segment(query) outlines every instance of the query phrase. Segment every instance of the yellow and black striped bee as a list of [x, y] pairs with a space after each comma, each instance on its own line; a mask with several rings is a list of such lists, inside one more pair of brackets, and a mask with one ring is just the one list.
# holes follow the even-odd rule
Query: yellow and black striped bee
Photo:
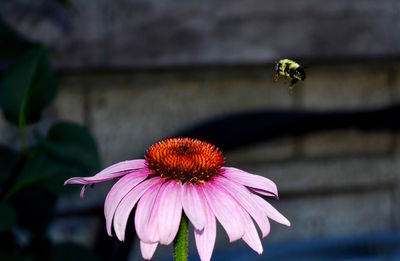
[[304, 70], [299, 64], [292, 60], [288, 59], [283, 59], [278, 62], [277, 61], [276, 67], [275, 76], [274, 78], [275, 82], [279, 80], [280, 75], [284, 76], [286, 79], [290, 79], [290, 83], [288, 91], [289, 91], [289, 95], [293, 93], [294, 86], [299, 80], [304, 81], [306, 77], [305, 71]]

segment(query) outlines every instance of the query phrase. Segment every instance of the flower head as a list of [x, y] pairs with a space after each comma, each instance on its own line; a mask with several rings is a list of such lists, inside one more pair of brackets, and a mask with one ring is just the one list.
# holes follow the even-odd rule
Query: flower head
[[104, 209], [107, 232], [111, 236], [113, 227], [118, 240], [124, 241], [125, 231], [128, 219], [135, 205], [137, 205], [134, 219], [136, 231], [140, 241], [143, 258], [150, 259], [153, 255], [158, 244], [170, 244], [174, 239], [178, 231], [183, 212], [193, 225], [196, 244], [201, 260], [210, 260], [215, 243], [216, 233], [216, 218], [220, 223], [228, 235], [230, 243], [241, 238], [260, 255], [263, 250], [259, 235], [253, 221], [255, 221], [261, 232], [262, 237], [268, 236], [270, 229], [269, 218], [290, 227], [290, 222], [271, 205], [257, 194], [278, 198], [277, 186], [272, 181], [266, 178], [248, 173], [239, 169], [224, 166], [224, 156], [214, 145], [198, 140], [187, 138], [171, 138], [159, 142], [150, 147], [144, 159], [131, 160], [118, 163], [107, 168], [92, 177], [77, 177], [67, 180], [64, 184], [84, 184], [80, 195], [83, 197], [86, 186], [116, 178], [119, 178], [106, 197]]

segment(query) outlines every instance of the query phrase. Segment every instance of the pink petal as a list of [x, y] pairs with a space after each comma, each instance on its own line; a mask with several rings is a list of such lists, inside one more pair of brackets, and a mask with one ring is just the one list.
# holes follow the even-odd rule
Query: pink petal
[[132, 173], [127, 175], [123, 177], [117, 182], [113, 186], [107, 196], [105, 201], [104, 212], [106, 220], [107, 233], [111, 236], [112, 234], [111, 230], [113, 217], [116, 209], [120, 202], [127, 193], [132, 190], [135, 186], [141, 182], [148, 176], [149, 172], [147, 171], [140, 171], [142, 172]]
[[195, 186], [191, 182], [187, 182], [183, 184], [181, 197], [182, 201], [182, 205], [185, 213], [188, 218], [195, 228], [201, 230], [204, 228], [205, 218], [205, 210], [202, 203], [202, 200]]
[[135, 215], [135, 226], [136, 232], [141, 241], [148, 243], [155, 243], [159, 241], [158, 226], [158, 216], [159, 200], [157, 199], [163, 187], [161, 181], [148, 190], [141, 198], [138, 204]]
[[158, 245], [158, 243], [150, 243], [150, 244], [140, 241], [140, 246], [143, 259], [148, 260], [150, 260], [152, 257]]
[[122, 199], [115, 212], [114, 217], [114, 228], [116, 235], [120, 241], [124, 241], [126, 225], [130, 214], [133, 208], [137, 202], [147, 190], [151, 189], [161, 184], [161, 178], [155, 177], [144, 181], [138, 185], [133, 189]]
[[198, 193], [200, 197], [203, 202], [205, 217], [204, 229], [202, 230], [194, 229], [194, 233], [196, 245], [201, 261], [209, 261], [211, 258], [215, 243], [216, 237], [216, 222], [215, 217], [211, 209], [208, 205], [205, 197], [201, 190], [199, 190]]
[[[140, 159], [138, 160], [134, 160], [121, 162], [113, 165], [103, 170], [95, 175], [91, 177], [77, 177], [71, 178], [64, 182], [64, 185], [73, 184], [79, 184], [88, 185], [92, 184], [106, 181], [123, 176], [132, 172], [135, 172], [136, 170], [147, 169], [145, 164], [145, 160]], [[81, 193], [81, 198], [83, 198], [86, 186], [83, 186]]]
[[222, 175], [235, 182], [243, 185], [262, 195], [278, 197], [278, 193], [277, 188], [275, 183], [269, 179], [261, 176], [248, 173], [243, 171], [239, 169], [229, 167], [225, 167]]
[[157, 199], [160, 203], [158, 211], [158, 220], [159, 224], [158, 228], [160, 240], [160, 244], [168, 245], [173, 241], [178, 231], [180, 223], [182, 213], [181, 192], [182, 183], [172, 180], [167, 182], [163, 185], [163, 189], [160, 193]]
[[203, 185], [198, 185], [203, 191], [208, 203], [214, 214], [226, 231], [231, 242], [239, 239], [243, 236], [245, 231], [243, 218], [239, 210], [237, 209], [241, 208], [236, 202], [229, 194], [215, 186], [210, 181]]
[[215, 184], [232, 196], [253, 218], [257, 223], [259, 227], [262, 232], [262, 237], [266, 237], [270, 231], [270, 224], [268, 220], [265, 216], [263, 211], [256, 202], [253, 198], [251, 193], [243, 186], [239, 184], [233, 182], [223, 177], [215, 178]]
[[285, 217], [278, 211], [269, 203], [267, 201], [260, 197], [254, 194], [252, 196], [256, 201], [263, 211], [265, 215], [279, 223], [283, 224], [284, 225], [289, 226], [291, 225], [289, 220]]
[[83, 200], [84, 196], [84, 195], [87, 185], [83, 185], [81, 189], [80, 195], [80, 199], [81, 197]]
[[252, 191], [265, 196], [274, 197], [277, 199], [279, 199], [279, 198], [278, 194], [274, 194], [269, 192], [262, 189], [259, 189], [246, 186], [248, 187], [248, 188], [252, 190]]
[[[150, 216], [147, 222], [148, 223], [146, 223], [140, 226], [142, 227], [141, 232], [142, 237], [149, 242], [158, 242], [160, 237], [159, 238], [158, 225], [159, 224], [158, 217], [158, 211], [160, 203], [160, 200], [156, 199], [153, 206], [151, 210]], [[160, 194], [162, 187], [161, 187], [158, 192], [153, 192], [157, 198]]]
[[104, 177], [114, 173], [125, 171], [131, 171], [140, 169], [147, 168], [146, 163], [145, 165], [146, 161], [143, 159], [137, 159], [133, 160], [130, 160], [117, 163], [108, 167], [97, 174], [93, 177]]
[[246, 224], [246, 230], [244, 235], [242, 239], [255, 251], [259, 254], [262, 254], [263, 250], [263, 248], [259, 237], [255, 226], [252, 220], [248, 214], [244, 211], [243, 210], [243, 214]]

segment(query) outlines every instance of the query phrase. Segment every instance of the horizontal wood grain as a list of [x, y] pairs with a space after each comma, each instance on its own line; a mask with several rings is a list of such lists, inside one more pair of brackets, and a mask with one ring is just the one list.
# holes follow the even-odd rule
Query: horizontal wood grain
[[30, 37], [44, 42], [50, 47], [56, 66], [63, 68], [131, 68], [177, 66], [258, 64], [269, 63], [283, 57], [291, 57], [312, 60], [329, 59], [398, 57], [400, 52], [400, 2], [396, 0], [376, 1], [355, 0], [351, 1], [324, 1], [310, 0], [302, 1], [256, 0], [238, 1], [218, 0], [189, 1], [181, 0], [160, 1], [140, 0], [89, 1], [72, 1], [73, 9], [62, 12], [58, 9], [55, 15], [43, 17], [39, 4], [46, 1], [7, 1], [0, 4], [0, 13], [11, 24]]

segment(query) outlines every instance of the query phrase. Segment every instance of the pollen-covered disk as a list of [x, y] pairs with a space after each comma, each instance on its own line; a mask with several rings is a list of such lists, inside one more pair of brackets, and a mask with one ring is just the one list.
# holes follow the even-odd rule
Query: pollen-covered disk
[[217, 147], [209, 143], [189, 138], [174, 138], [161, 141], [150, 147], [145, 157], [148, 167], [154, 174], [164, 178], [168, 178], [182, 181], [182, 183], [187, 182], [195, 183], [208, 181], [213, 177], [221, 173], [221, 168], [224, 164], [224, 157]]

